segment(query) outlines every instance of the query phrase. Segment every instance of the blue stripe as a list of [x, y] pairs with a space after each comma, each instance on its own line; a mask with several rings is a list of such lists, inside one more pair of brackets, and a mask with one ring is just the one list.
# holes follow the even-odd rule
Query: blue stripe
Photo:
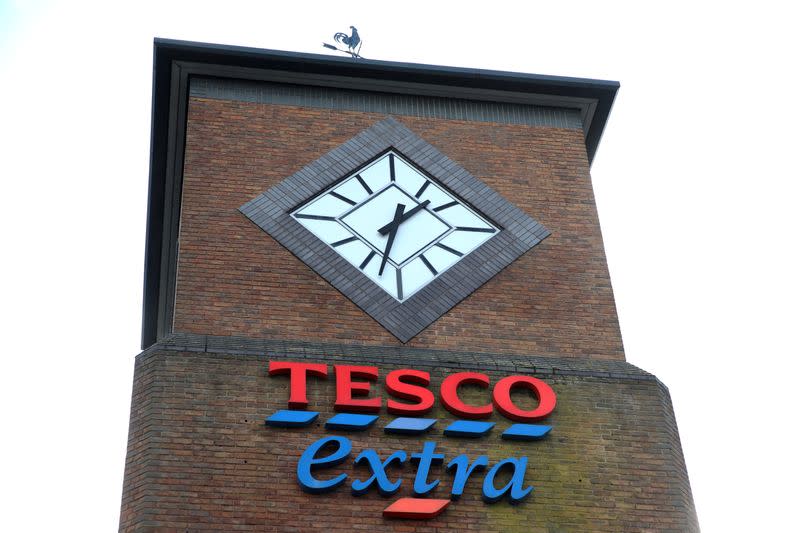
[[324, 426], [328, 429], [351, 430], [362, 430], [367, 428], [373, 424], [378, 419], [378, 415], [371, 415], [344, 413], [340, 413], [328, 420]]
[[464, 437], [479, 437], [485, 435], [494, 427], [495, 423], [491, 422], [483, 422], [462, 420], [458, 420], [450, 424], [444, 431], [445, 436]]
[[286, 410], [280, 410], [264, 420], [266, 425], [276, 427], [304, 427], [309, 425], [315, 421], [319, 414], [318, 412], [310, 411]]
[[551, 426], [543, 425], [521, 424], [514, 424], [505, 431], [502, 435], [502, 439], [515, 440], [535, 440], [540, 439], [547, 435], [553, 427]]
[[436, 419], [416, 418], [399, 417], [384, 427], [384, 431], [387, 433], [410, 434], [421, 434], [432, 428], [436, 422]]

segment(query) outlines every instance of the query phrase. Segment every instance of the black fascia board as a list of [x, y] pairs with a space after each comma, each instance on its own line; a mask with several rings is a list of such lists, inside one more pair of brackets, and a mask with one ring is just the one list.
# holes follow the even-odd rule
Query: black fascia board
[[165, 224], [166, 210], [171, 210], [170, 220], [177, 220], [180, 213], [179, 201], [170, 201], [170, 192], [167, 188], [167, 177], [174, 158], [183, 159], [183, 138], [172, 139], [176, 145], [171, 155], [168, 151], [169, 135], [175, 133], [175, 121], [185, 109], [187, 87], [175, 87], [175, 83], [188, 84], [188, 76], [174, 76], [176, 65], [206, 65], [210, 67], [225, 67], [227, 73], [242, 69], [282, 71], [303, 76], [329, 76], [375, 80], [387, 83], [409, 83], [455, 89], [468, 89], [496, 93], [521, 93], [593, 103], [585, 135], [586, 150], [591, 165], [619, 86], [619, 82], [578, 78], [372, 60], [361, 60], [323, 55], [156, 38], [154, 44], [150, 161], [143, 300], [142, 349], [158, 342], [159, 334], [171, 329], [171, 297], [164, 294], [165, 276], [174, 276], [174, 266], [165, 265], [164, 251], [175, 242], [175, 224]]

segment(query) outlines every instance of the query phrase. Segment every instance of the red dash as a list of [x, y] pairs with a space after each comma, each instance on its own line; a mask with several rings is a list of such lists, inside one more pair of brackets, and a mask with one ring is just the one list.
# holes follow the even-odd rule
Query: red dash
[[449, 499], [408, 498], [401, 498], [386, 508], [383, 512], [384, 517], [390, 518], [409, 519], [429, 519], [437, 516], [443, 512], [450, 503]]

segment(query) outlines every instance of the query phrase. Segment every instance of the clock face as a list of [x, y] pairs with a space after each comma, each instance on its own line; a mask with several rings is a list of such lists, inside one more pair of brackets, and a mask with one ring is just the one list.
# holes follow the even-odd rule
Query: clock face
[[498, 227], [467, 205], [445, 187], [413, 166], [395, 151], [389, 151], [312, 198], [291, 213], [292, 217], [396, 300], [402, 302], [423, 288], [500, 231]]

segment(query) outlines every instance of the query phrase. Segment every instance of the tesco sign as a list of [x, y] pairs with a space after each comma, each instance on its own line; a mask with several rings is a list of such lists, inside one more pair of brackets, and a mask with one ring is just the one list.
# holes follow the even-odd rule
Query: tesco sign
[[[427, 440], [417, 453], [397, 450], [384, 459], [373, 449], [361, 450], [354, 460], [355, 464], [367, 464], [372, 474], [366, 479], [353, 479], [350, 484], [352, 495], [364, 495], [374, 486], [382, 496], [391, 496], [401, 489], [402, 479], [390, 475], [390, 467], [402, 465], [413, 460], [417, 466], [413, 487], [414, 498], [401, 498], [384, 509], [384, 516], [392, 518], [421, 519], [431, 518], [443, 512], [450, 502], [459, 499], [473, 474], [488, 468], [481, 485], [484, 502], [493, 503], [507, 497], [511, 503], [517, 503], [529, 495], [534, 487], [524, 485], [528, 457], [508, 457], [490, 467], [487, 455], [482, 455], [472, 460], [464, 454], [451, 458], [446, 468], [452, 475], [449, 499], [426, 498], [441, 482], [437, 479], [429, 479], [432, 464], [446, 460], [443, 454], [436, 453], [436, 442]], [[513, 375], [502, 378], [493, 384], [488, 375], [478, 372], [459, 372], [447, 375], [438, 387], [438, 401], [448, 411], [460, 419], [449, 424], [443, 431], [444, 436], [457, 438], [485, 436], [492, 429], [494, 422], [476, 422], [491, 417], [495, 410], [515, 423], [502, 434], [503, 439], [531, 441], [542, 438], [549, 433], [551, 426], [529, 424], [546, 418], [556, 408], [556, 394], [548, 384], [532, 376]], [[336, 393], [334, 411], [339, 412], [325, 423], [326, 430], [357, 431], [367, 429], [376, 421], [384, 403], [384, 398], [370, 395], [380, 376], [379, 368], [374, 366], [333, 365]], [[422, 435], [430, 431], [438, 420], [422, 418], [433, 409], [436, 399], [428, 372], [408, 368], [390, 371], [384, 378], [384, 387], [389, 396], [385, 401], [386, 411], [398, 417], [384, 427], [384, 432]], [[335, 489], [347, 481], [348, 475], [335, 469], [352, 455], [352, 442], [344, 436], [328, 436], [315, 441], [304, 450], [297, 464], [297, 483], [308, 493], [321, 494]], [[289, 375], [288, 410], [278, 411], [266, 419], [267, 426], [282, 428], [309, 426], [320, 414], [308, 409], [307, 387], [315, 380], [329, 378], [329, 365], [321, 363], [270, 361], [269, 376]], [[482, 405], [467, 404], [459, 395], [460, 385], [476, 385], [491, 390], [492, 402]], [[511, 392], [516, 389], [528, 390], [539, 402], [533, 410], [520, 407], [512, 401]], [[495, 486], [496, 475], [503, 468], [511, 470], [510, 480], [502, 487]]]
[[[443, 406], [456, 416], [471, 419], [489, 418], [495, 408], [506, 418], [516, 421], [536, 421], [547, 417], [556, 407], [556, 396], [552, 388], [543, 381], [531, 376], [513, 375], [499, 380], [492, 389], [493, 403], [480, 406], [467, 405], [458, 397], [458, 387], [463, 384], [478, 385], [489, 389], [491, 379], [485, 374], [474, 372], [461, 372], [448, 375], [442, 382], [439, 391], [439, 399]], [[430, 411], [434, 405], [434, 393], [429, 389], [430, 373], [412, 369], [401, 369], [389, 372], [385, 379], [385, 388], [394, 399], [387, 400], [387, 409], [390, 414], [420, 416]], [[336, 400], [334, 406], [335, 411], [363, 413], [378, 413], [384, 401], [381, 397], [362, 398], [370, 393], [372, 385], [379, 377], [379, 368], [371, 366], [334, 365], [336, 384]], [[308, 375], [323, 379], [328, 377], [328, 364], [271, 361], [269, 367], [269, 375], [290, 374], [290, 395], [288, 404], [291, 409], [303, 409], [308, 406], [307, 391]], [[512, 388], [529, 389], [540, 402], [534, 410], [523, 410], [514, 404], [510, 396]], [[399, 402], [395, 399], [410, 401], [414, 403]]]

